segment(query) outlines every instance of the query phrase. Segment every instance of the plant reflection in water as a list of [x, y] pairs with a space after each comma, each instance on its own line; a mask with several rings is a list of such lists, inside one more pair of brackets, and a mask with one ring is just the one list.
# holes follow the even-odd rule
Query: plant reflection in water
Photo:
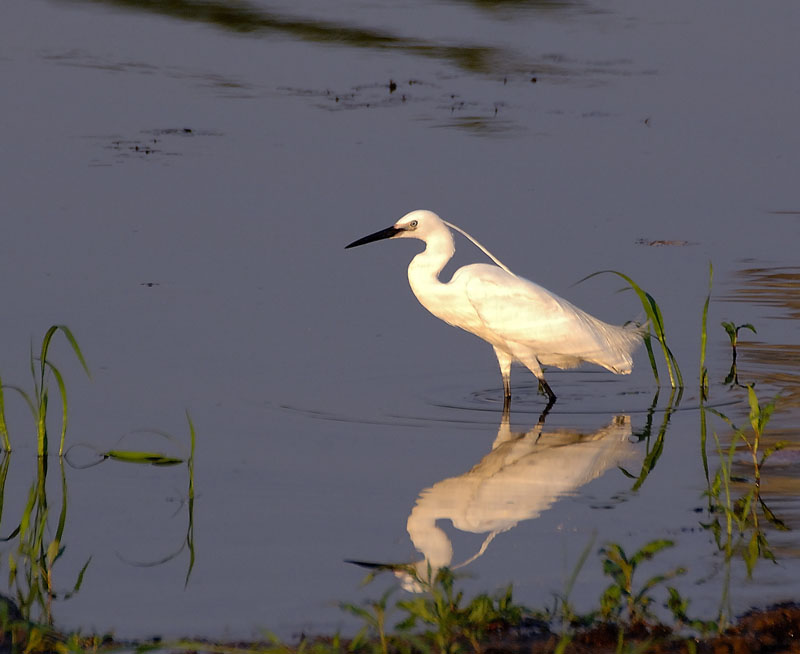
[[[85, 575], [90, 568], [91, 554], [65, 587], [55, 579], [54, 569], [65, 550], [64, 536], [67, 524], [68, 494], [65, 463], [74, 468], [84, 468], [88, 465], [77, 465], [66, 456], [57, 458], [60, 475], [60, 495], [47, 486], [49, 457], [36, 457], [36, 473], [18, 524], [1, 541], [12, 544], [8, 554], [9, 569], [8, 598], [0, 597], [8, 612], [20, 615], [22, 619], [47, 624], [53, 624], [53, 600], [67, 600], [80, 590]], [[99, 454], [99, 458], [89, 465], [94, 465], [110, 459], [159, 465], [187, 464], [188, 487], [185, 505], [187, 510], [187, 529], [184, 541], [177, 550], [148, 565], [160, 565], [177, 557], [186, 548], [189, 554], [185, 584], [189, 581], [195, 558], [193, 528], [194, 477], [193, 470], [195, 439], [194, 427], [189, 417], [190, 445], [188, 456], [184, 459], [151, 452], [126, 451], [121, 455], [114, 451]], [[12, 456], [11, 452], [1, 452], [0, 457], [0, 524], [4, 515], [6, 485]], [[57, 514], [53, 510], [55, 501], [60, 502]], [[53, 524], [56, 514], [58, 523]]]

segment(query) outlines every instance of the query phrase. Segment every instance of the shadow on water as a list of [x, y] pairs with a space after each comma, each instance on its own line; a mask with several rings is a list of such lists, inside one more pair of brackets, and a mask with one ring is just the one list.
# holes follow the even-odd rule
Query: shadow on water
[[[309, 43], [336, 45], [379, 51], [398, 51], [403, 53], [447, 62], [465, 71], [482, 74], [493, 74], [531, 71], [533, 63], [524, 61], [510, 50], [489, 45], [471, 44], [446, 45], [420, 39], [405, 37], [387, 30], [366, 28], [344, 23], [290, 15], [268, 10], [248, 2], [208, 2], [193, 0], [175, 0], [164, 2], [141, 0], [70, 0], [103, 4], [115, 7], [143, 11], [199, 23], [210, 24], [229, 31], [247, 34], [263, 32], [278, 32]], [[553, 11], [571, 4], [554, 2], [526, 2], [506, 0], [502, 2], [476, 2], [477, 6], [487, 8], [533, 8]], [[534, 66], [540, 72], [561, 72], [552, 62], [539, 62]]]
[[[348, 561], [369, 568], [392, 568], [406, 590], [420, 591], [416, 580], [428, 578], [442, 568], [463, 568], [482, 556], [496, 536], [514, 528], [523, 521], [535, 519], [560, 499], [573, 494], [582, 486], [637, 456], [637, 449], [632, 441], [631, 421], [628, 415], [616, 416], [607, 424], [589, 433], [563, 428], [547, 428], [542, 420], [527, 432], [512, 431], [508, 412], [504, 412], [490, 452], [465, 473], [445, 479], [422, 491], [407, 521], [408, 534], [415, 548], [424, 558], [411, 564], [390, 564]], [[449, 520], [457, 531], [486, 535], [478, 551], [453, 566], [454, 551], [452, 542], [444, 530], [437, 525], [437, 520]]]

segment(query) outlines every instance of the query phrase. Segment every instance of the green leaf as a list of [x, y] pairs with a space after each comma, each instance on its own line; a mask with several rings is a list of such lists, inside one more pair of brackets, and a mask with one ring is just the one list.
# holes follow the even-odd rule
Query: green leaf
[[779, 441], [774, 444], [765, 450], [759, 462], [759, 466], [762, 466], [767, 459], [774, 453], [783, 449], [791, 443], [788, 441]]
[[47, 367], [51, 370], [56, 379], [62, 401], [62, 425], [60, 441], [59, 456], [63, 456], [63, 451], [67, 427], [68, 415], [68, 409], [66, 387], [63, 377], [57, 367], [50, 362], [46, 362]]
[[5, 410], [2, 380], [0, 377], [0, 436], [2, 436], [3, 442], [3, 448], [10, 453], [11, 449], [10, 439], [5, 417]]
[[600, 606], [602, 615], [606, 618], [612, 617], [621, 611], [621, 606], [622, 588], [618, 585], [611, 585], [602, 593], [600, 600]]
[[750, 412], [749, 416], [752, 427], [756, 432], [760, 431], [758, 426], [761, 412], [761, 409], [758, 402], [758, 399], [753, 386], [749, 384], [748, 389], [748, 399], [750, 408]]
[[652, 558], [655, 554], [664, 549], [674, 546], [674, 541], [666, 539], [659, 539], [650, 542], [645, 545], [632, 556], [631, 561], [632, 565], [635, 567], [642, 561]]
[[[65, 337], [66, 337], [85, 372], [87, 377], [91, 378], [91, 374], [81, 350], [71, 330], [65, 325], [54, 325], [51, 329], [53, 332], [57, 329], [61, 330]], [[43, 346], [43, 360], [46, 350]]]
[[731, 341], [731, 345], [735, 345], [736, 335], [736, 328], [734, 322], [722, 321], [721, 325], [727, 333]]
[[666, 605], [676, 619], [682, 621], [686, 620], [686, 611], [688, 610], [689, 600], [683, 598], [677, 590], [673, 587], [667, 587], [669, 597]]
[[765, 517], [774, 527], [781, 531], [790, 531], [790, 528], [780, 519], [773, 512], [759, 495], [758, 499]]
[[759, 549], [758, 534], [754, 530], [745, 553], [744, 558], [746, 564], [748, 577], [752, 577], [752, 573], [759, 555]]
[[183, 463], [183, 459], [178, 458], [155, 452], [130, 451], [124, 450], [110, 450], [102, 454], [103, 457], [129, 463], [159, 465], [164, 466], [174, 465]]

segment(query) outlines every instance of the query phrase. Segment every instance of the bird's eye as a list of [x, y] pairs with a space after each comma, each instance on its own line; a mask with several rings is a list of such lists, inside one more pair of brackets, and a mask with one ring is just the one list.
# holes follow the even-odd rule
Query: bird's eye
[[409, 228], [414, 229], [418, 226], [418, 221], [416, 220], [412, 220], [409, 224]]

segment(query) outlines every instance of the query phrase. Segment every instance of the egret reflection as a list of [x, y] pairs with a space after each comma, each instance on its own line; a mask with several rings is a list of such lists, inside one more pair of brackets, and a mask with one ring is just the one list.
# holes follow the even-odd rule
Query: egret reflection
[[[409, 565], [374, 564], [352, 561], [368, 568], [391, 568], [406, 590], [417, 592], [422, 590], [419, 580], [433, 579], [439, 569], [464, 567], [482, 555], [496, 536], [515, 527], [520, 522], [536, 518], [561, 498], [574, 493], [578, 488], [599, 477], [610, 468], [619, 466], [634, 456], [636, 450], [631, 440], [631, 421], [628, 415], [615, 416], [607, 425], [591, 433], [582, 433], [573, 429], [546, 429], [541, 421], [528, 432], [513, 432], [510, 425], [509, 416], [505, 411], [490, 452], [468, 471], [458, 476], [442, 480], [421, 492], [407, 521], [407, 531], [414, 546], [424, 557]], [[436, 522], [447, 519], [460, 531], [486, 535], [480, 548], [465, 560], [453, 565], [454, 554], [453, 545], [446, 532]]]

